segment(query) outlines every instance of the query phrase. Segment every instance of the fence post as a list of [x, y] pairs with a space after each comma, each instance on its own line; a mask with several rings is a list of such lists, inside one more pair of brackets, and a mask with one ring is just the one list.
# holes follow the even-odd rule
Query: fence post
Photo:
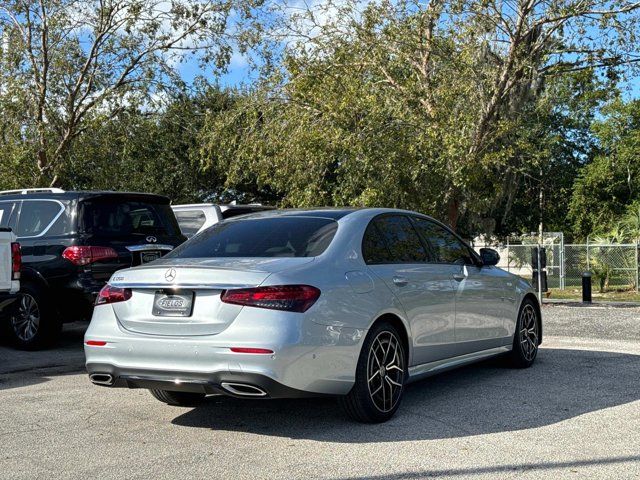
[[590, 267], [589, 250], [589, 236], [587, 236], [586, 243], [586, 254], [587, 270], [590, 271]]

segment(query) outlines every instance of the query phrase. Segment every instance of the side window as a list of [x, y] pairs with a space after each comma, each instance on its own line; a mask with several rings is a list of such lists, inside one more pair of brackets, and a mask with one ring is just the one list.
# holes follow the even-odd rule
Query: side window
[[371, 221], [366, 230], [363, 239], [362, 250], [365, 263], [370, 264], [377, 264], [392, 263], [391, 254], [379, 230], [374, 221]]
[[23, 201], [16, 229], [16, 235], [19, 237], [32, 237], [37, 236], [45, 232], [61, 211], [63, 207], [57, 202], [42, 200], [36, 200], [32, 201]]
[[[408, 218], [401, 215], [386, 215], [374, 219], [367, 229], [363, 243], [363, 255], [366, 263], [417, 263], [426, 262], [427, 254], [420, 239]], [[372, 226], [378, 231], [377, 235], [372, 232]], [[373, 259], [378, 261], [371, 261], [372, 253], [378, 256], [373, 255]]]
[[453, 234], [439, 225], [425, 219], [413, 216], [416, 227], [422, 236], [432, 247], [436, 256], [437, 261], [441, 263], [454, 263], [459, 264], [472, 263], [470, 253], [466, 246]]
[[15, 204], [14, 202], [0, 202], [0, 227], [5, 228], [11, 226], [10, 222], [13, 208]]
[[204, 224], [206, 219], [204, 212], [201, 210], [190, 210], [188, 211], [174, 211], [175, 215], [181, 230], [183, 234], [189, 237], [195, 235]]

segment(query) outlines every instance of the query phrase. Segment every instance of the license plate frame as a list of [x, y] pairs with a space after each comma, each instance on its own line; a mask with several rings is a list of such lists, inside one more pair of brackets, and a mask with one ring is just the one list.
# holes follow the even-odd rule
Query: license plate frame
[[180, 317], [184, 318], [189, 317], [192, 315], [195, 296], [195, 292], [191, 291], [170, 292], [162, 291], [156, 291], [154, 298], [152, 310], [153, 315], [159, 317]]

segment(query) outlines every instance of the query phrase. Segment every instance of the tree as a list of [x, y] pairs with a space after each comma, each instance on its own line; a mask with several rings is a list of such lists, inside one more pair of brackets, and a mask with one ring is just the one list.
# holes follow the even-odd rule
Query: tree
[[606, 118], [594, 124], [593, 130], [598, 143], [598, 149], [592, 161], [582, 168], [575, 182], [570, 203], [569, 217], [573, 224], [575, 233], [583, 238], [588, 235], [606, 233], [626, 211], [632, 203], [640, 201], [640, 101], [636, 100], [625, 103], [621, 100], [615, 100], [603, 112]]
[[245, 181], [256, 171], [256, 181], [280, 191], [288, 205], [307, 205], [312, 202], [395, 205], [426, 210], [456, 226], [489, 231], [499, 223], [488, 215], [507, 216], [513, 199], [514, 176], [523, 177], [542, 161], [538, 152], [528, 157], [541, 142], [522, 133], [532, 125], [530, 114], [549, 101], [543, 96], [558, 79], [584, 72], [616, 81], [618, 65], [633, 65], [638, 59], [636, 36], [640, 4], [573, 0], [569, 1], [449, 2], [442, 0], [363, 3], [356, 0], [314, 2], [313, 8], [284, 15], [278, 32], [287, 42], [281, 66], [254, 96], [256, 104], [247, 104], [223, 125], [210, 125], [212, 148], [224, 148], [212, 143], [221, 135], [232, 135], [227, 147], [218, 158], [236, 167], [228, 182]]
[[169, 87], [180, 82], [175, 69], [188, 56], [195, 57], [204, 64], [222, 68], [228, 63], [232, 49], [251, 38], [242, 32], [241, 25], [253, 19], [254, 8], [260, 1], [173, 0], [169, 2], [154, 0], [8, 0], [0, 4], [0, 103], [5, 115], [7, 105], [19, 106], [20, 113], [12, 119], [19, 132], [19, 147], [33, 155], [28, 168], [34, 185], [60, 185], [60, 171], [71, 154], [73, 143], [99, 120], [106, 121], [117, 116], [131, 103], [138, 103], [142, 97], [148, 103]]

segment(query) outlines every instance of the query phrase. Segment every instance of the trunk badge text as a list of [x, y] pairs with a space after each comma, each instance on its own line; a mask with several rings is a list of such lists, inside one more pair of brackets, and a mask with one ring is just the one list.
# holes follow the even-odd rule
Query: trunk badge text
[[173, 282], [175, 280], [177, 272], [176, 271], [174, 268], [169, 268], [165, 273], [165, 280], [169, 282]]

